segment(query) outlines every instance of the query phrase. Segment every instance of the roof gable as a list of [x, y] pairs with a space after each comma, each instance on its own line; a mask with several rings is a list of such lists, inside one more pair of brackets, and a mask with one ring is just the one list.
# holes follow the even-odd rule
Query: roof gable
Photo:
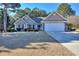
[[28, 23], [31, 24], [35, 24], [37, 23], [33, 20], [31, 19], [33, 18], [31, 18], [27, 15], [23, 17], [23, 20]]
[[23, 20], [21, 19], [23, 18], [19, 18], [17, 21], [16, 20], [14, 24], [18, 24], [22, 22], [26, 22]]
[[56, 12], [49, 14], [44, 21], [67, 21], [67, 19], [58, 13]]
[[27, 15], [24, 16], [15, 22], [14, 24], [16, 24], [20, 22], [24, 22], [30, 24], [35, 24], [37, 23], [33, 20]]
[[25, 25], [26, 22], [24, 20], [20, 19], [16, 22], [14, 23], [16, 24], [20, 24], [24, 23]]

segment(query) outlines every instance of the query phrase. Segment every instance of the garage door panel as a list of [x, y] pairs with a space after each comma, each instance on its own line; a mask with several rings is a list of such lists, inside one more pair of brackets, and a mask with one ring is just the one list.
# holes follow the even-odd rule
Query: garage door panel
[[64, 31], [65, 29], [65, 24], [63, 23], [49, 23], [51, 24], [47, 23], [45, 25], [45, 31]]

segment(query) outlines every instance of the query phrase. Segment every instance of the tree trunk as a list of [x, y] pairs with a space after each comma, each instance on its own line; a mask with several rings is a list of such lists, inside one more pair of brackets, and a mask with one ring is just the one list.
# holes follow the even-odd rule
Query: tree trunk
[[3, 19], [3, 24], [4, 32], [7, 32], [7, 9], [5, 5], [4, 7], [3, 16], [4, 14]]

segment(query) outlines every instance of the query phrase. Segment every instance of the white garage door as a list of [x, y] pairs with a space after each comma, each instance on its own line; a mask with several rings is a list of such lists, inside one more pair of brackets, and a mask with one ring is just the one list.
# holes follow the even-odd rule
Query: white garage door
[[63, 23], [45, 23], [45, 31], [49, 32], [53, 31], [57, 32], [56, 31], [58, 32], [59, 31], [65, 31], [65, 24]]

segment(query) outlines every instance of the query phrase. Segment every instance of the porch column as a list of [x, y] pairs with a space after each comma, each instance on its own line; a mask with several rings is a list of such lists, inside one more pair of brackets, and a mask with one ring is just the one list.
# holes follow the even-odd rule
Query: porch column
[[33, 23], [33, 30], [35, 30], [35, 25]]
[[45, 26], [44, 28], [45, 24], [43, 22], [43, 32], [44, 30]]

